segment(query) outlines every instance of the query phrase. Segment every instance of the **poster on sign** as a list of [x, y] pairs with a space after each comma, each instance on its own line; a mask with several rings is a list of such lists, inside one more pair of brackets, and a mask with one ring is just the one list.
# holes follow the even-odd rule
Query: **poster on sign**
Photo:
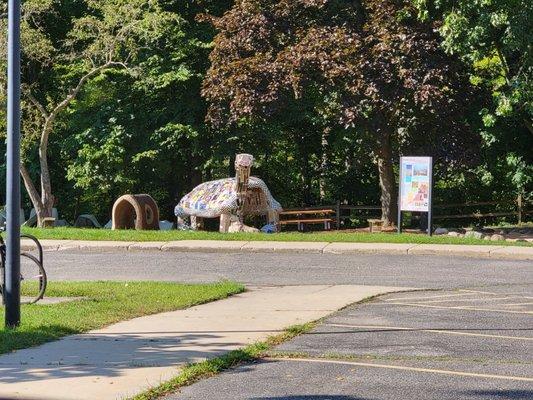
[[427, 231], [430, 236], [432, 233], [432, 157], [400, 157], [400, 174], [398, 206], [398, 232], [401, 233], [402, 229], [402, 211], [423, 212], [427, 212]]
[[432, 157], [401, 157], [400, 166], [400, 210], [407, 211], [430, 212], [431, 203], [431, 189], [432, 167]]

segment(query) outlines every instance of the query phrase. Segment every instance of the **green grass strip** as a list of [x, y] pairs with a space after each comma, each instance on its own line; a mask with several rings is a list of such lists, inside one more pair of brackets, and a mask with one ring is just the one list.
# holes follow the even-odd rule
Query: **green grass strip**
[[300, 325], [296, 325], [288, 328], [281, 334], [268, 337], [265, 341], [255, 343], [240, 349], [232, 351], [222, 356], [201, 362], [197, 363], [189, 364], [183, 367], [179, 375], [172, 379], [133, 397], [129, 400], [153, 400], [177, 390], [182, 387], [190, 385], [202, 379], [208, 378], [242, 363], [247, 362], [263, 357], [272, 348], [303, 333], [310, 331], [315, 325], [315, 323], [308, 323]]
[[[210, 284], [183, 284], [163, 282], [57, 282], [51, 281], [46, 292], [46, 297], [79, 297], [83, 299], [57, 304], [46, 304], [23, 305], [21, 309], [21, 326], [15, 329], [0, 328], [0, 354], [41, 344], [58, 339], [66, 335], [82, 333], [118, 322], [146, 315], [182, 309], [195, 305], [217, 300], [244, 291], [244, 286], [233, 282], [222, 282]], [[3, 306], [0, 310], [0, 320], [4, 321], [4, 311]]]
[[40, 239], [105, 241], [120, 241], [143, 242], [158, 241], [163, 242], [185, 240], [217, 240], [240, 241], [277, 241], [290, 242], [294, 241], [313, 242], [346, 242], [369, 243], [395, 243], [428, 244], [496, 245], [509, 246], [533, 246], [533, 243], [525, 242], [491, 241], [472, 238], [461, 238], [444, 235], [440, 236], [429, 236], [424, 234], [404, 233], [400, 234], [392, 233], [382, 233], [346, 232], [338, 231], [302, 233], [298, 232], [286, 232], [274, 234], [254, 233], [225, 233], [201, 231], [179, 231], [175, 230], [165, 231], [110, 230], [106, 229], [89, 229], [66, 227], [60, 227], [51, 229], [31, 228], [23, 228], [23, 232], [31, 234]]

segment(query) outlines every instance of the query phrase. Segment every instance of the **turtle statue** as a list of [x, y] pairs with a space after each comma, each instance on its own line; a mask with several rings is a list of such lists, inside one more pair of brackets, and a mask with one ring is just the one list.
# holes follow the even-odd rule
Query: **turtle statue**
[[215, 218], [220, 217], [220, 232], [257, 231], [257, 229], [246, 226], [243, 222], [244, 216], [251, 215], [266, 215], [269, 225], [277, 227], [279, 219], [279, 213], [282, 209], [281, 205], [273, 198], [265, 183], [260, 178], [249, 176], [254, 158], [249, 154], [237, 154], [235, 161], [236, 177], [206, 182], [199, 185], [181, 199], [175, 209], [175, 214], [178, 219], [178, 225], [183, 224], [184, 218], [190, 217], [192, 230], [202, 227], [202, 218]]

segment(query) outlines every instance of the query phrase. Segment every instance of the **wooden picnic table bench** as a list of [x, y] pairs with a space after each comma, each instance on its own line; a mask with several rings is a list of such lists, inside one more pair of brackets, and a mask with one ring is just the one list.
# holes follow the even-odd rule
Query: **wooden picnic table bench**
[[[315, 224], [324, 223], [324, 230], [330, 230], [333, 219], [330, 215], [335, 214], [335, 210], [329, 209], [303, 209], [289, 210], [281, 212], [279, 222], [280, 230], [283, 225], [297, 224], [298, 231], [304, 231], [306, 224]], [[293, 217], [290, 219], [283, 219], [283, 216], [288, 216]]]
[[383, 221], [380, 219], [367, 219], [367, 221], [369, 224], [369, 229], [370, 233], [373, 233], [374, 231], [374, 226], [379, 226], [381, 229], [383, 225]]

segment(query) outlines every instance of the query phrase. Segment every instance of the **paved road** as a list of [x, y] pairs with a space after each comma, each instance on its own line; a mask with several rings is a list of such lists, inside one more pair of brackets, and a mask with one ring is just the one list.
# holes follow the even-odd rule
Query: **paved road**
[[164, 400], [195, 399], [240, 400], [249, 399], [294, 400], [299, 399], [346, 400], [401, 399], [448, 400], [470, 399], [533, 399], [533, 285], [516, 285], [480, 291], [473, 290], [403, 293], [387, 295], [369, 303], [352, 306], [329, 317], [313, 331], [278, 346], [270, 356], [256, 363], [244, 365], [211, 379], [205, 380], [184, 389], [180, 392], [169, 396]]
[[532, 261], [514, 261], [435, 256], [393, 255], [358, 255], [245, 253], [241, 254], [160, 252], [109, 252], [51, 251], [45, 253], [45, 264], [50, 280], [162, 280], [169, 281], [202, 282], [230, 279], [248, 284], [261, 285], [318, 284], [359, 284], [429, 288], [477, 287], [529, 282], [533, 282]]
[[203, 380], [172, 395], [168, 399], [242, 400], [247, 399], [296, 400], [471, 399], [533, 399], [533, 263], [529, 261], [508, 261], [484, 259], [426, 256], [295, 254], [243, 254], [151, 252], [109, 252], [105, 253], [60, 251], [46, 253], [46, 266], [51, 280], [113, 279], [118, 280], [164, 280], [198, 282], [231, 279], [252, 285], [323, 284], [358, 284], [415, 287], [429, 289], [440, 288], [446, 291], [426, 291], [394, 294], [342, 310], [328, 318], [313, 331], [278, 347], [272, 356], [256, 363], [241, 366], [211, 379]]

